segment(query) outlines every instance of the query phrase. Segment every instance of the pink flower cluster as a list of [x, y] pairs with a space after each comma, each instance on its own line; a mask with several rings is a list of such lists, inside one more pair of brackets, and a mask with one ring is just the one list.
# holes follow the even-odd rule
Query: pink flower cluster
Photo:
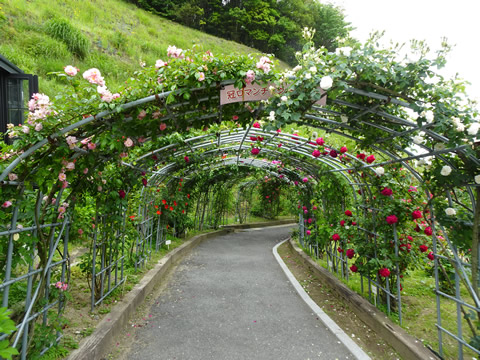
[[255, 72], [252, 70], [248, 70], [246, 74], [245, 80], [246, 84], [251, 84], [255, 79]]
[[54, 286], [62, 291], [66, 291], [68, 287], [68, 284], [60, 281], [59, 281], [55, 283]]
[[176, 48], [176, 46], [169, 46], [167, 49], [167, 55], [168, 57], [179, 58], [183, 59], [186, 56], [183, 54], [183, 50], [179, 48]]
[[[52, 105], [48, 96], [40, 93], [36, 93], [32, 95], [32, 99], [28, 103], [28, 107], [30, 112], [28, 115], [27, 123], [32, 126], [34, 126], [35, 131], [42, 131], [43, 127], [42, 123], [36, 121], [45, 119], [48, 116], [54, 114], [52, 109]], [[29, 132], [24, 129], [23, 130], [24, 134]]]
[[98, 85], [102, 87], [105, 86], [105, 82], [99, 70], [95, 68], [91, 68], [83, 73], [83, 78], [88, 81], [92, 84], [94, 84]]
[[272, 62], [268, 57], [264, 56], [260, 58], [260, 60], [256, 63], [256, 67], [259, 69], [264, 71], [264, 73], [266, 73], [270, 72], [271, 68]]

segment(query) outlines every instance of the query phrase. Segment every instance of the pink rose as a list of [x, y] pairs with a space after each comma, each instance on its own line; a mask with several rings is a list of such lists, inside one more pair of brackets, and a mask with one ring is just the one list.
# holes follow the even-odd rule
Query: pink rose
[[132, 140], [129, 138], [127, 138], [124, 143], [125, 146], [128, 147], [132, 147], [133, 145], [133, 140]]
[[58, 176], [58, 178], [60, 181], [64, 181], [66, 180], [66, 176], [65, 173], [61, 172]]
[[12, 202], [10, 201], [5, 201], [2, 205], [3, 208], [7, 208], [11, 206], [12, 204]]
[[320, 156], [321, 153], [320, 152], [318, 149], [316, 149], [312, 152], [312, 156], [316, 157], [316, 158]]
[[317, 144], [321, 146], [324, 145], [325, 142], [323, 138], [317, 138], [316, 141]]
[[167, 127], [168, 126], [164, 123], [161, 123], [159, 127], [161, 131], [164, 131]]

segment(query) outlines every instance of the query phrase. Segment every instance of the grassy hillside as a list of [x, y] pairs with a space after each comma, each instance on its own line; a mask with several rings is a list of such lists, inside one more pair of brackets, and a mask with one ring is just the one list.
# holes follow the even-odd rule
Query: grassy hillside
[[105, 77], [108, 86], [113, 89], [137, 69], [141, 61], [151, 65], [159, 58], [166, 59], [166, 50], [170, 44], [184, 49], [198, 46], [202, 49], [211, 51], [215, 54], [224, 53], [252, 53], [259, 52], [254, 49], [196, 31], [149, 13], [121, 0], [91, 0], [87, 1], [71, 0], [56, 1], [52, 0], [5, 0], [0, 8], [0, 53], [26, 72], [40, 75], [40, 90], [53, 97], [64, 86], [46, 73], [60, 71], [67, 65], [73, 65], [79, 68], [82, 72], [91, 67], [97, 67]]

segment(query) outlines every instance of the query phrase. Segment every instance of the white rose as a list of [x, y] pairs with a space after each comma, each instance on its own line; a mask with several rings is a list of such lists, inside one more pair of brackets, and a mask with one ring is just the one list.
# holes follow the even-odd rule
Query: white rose
[[341, 122], [343, 123], [347, 123], [348, 121], [348, 117], [345, 115], [341, 115]]
[[465, 129], [465, 125], [461, 124], [458, 124], [456, 127], [456, 131], [461, 132], [463, 132]]
[[450, 174], [452, 170], [452, 168], [450, 166], [446, 165], [444, 166], [443, 166], [441, 171], [441, 175], [446, 176], [450, 175]]
[[286, 102], [288, 100], [287, 95], [286, 97], [285, 95], [281, 97], [281, 101]]
[[412, 138], [412, 139], [414, 143], [418, 145], [421, 144], [422, 144], [423, 140], [424, 140], [422, 136], [418, 135], [417, 135]]
[[476, 122], [470, 125], [467, 131], [469, 135], [476, 136], [480, 128], [480, 123]]
[[310, 77], [312, 77], [310, 73], [306, 73], [304, 77], [306, 77], [304, 78], [308, 80], [312, 78]]
[[447, 208], [446, 207], [445, 212], [447, 216], [452, 216], [456, 215], [456, 210], [452, 208]]
[[382, 167], [378, 167], [380, 168], [375, 169], [376, 174], [379, 176], [380, 176], [384, 175], [385, 171], [386, 170]]
[[436, 145], [435, 143], [434, 150], [437, 151], [441, 151], [446, 149], [446, 148], [445, 144], [441, 143], [437, 143]]
[[30, 129], [29, 127], [24, 125], [23, 127], [22, 125], [22, 129], [23, 133], [28, 134], [30, 130]]
[[273, 121], [275, 121], [275, 111], [270, 111], [268, 118], [268, 120]]
[[434, 119], [434, 115], [432, 111], [430, 110], [429, 110], [424, 114], [426, 121], [427, 119], [427, 123], [432, 123]]
[[299, 65], [298, 65], [294, 67], [293, 70], [295, 72], [299, 72], [297, 71], [301, 70], [302, 67]]
[[474, 179], [476, 184], [480, 184], [480, 175], [476, 175]]
[[330, 76], [326, 76], [321, 79], [320, 86], [323, 90], [327, 90], [331, 88], [333, 84], [333, 81], [331, 77]]

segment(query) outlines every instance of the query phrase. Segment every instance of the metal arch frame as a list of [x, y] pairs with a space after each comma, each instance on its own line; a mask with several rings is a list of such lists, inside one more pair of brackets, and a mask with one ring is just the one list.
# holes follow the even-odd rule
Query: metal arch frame
[[[391, 105], [412, 108], [408, 103], [387, 96], [348, 87], [344, 92], [382, 101], [382, 104], [375, 104], [370, 107], [357, 105], [340, 99], [333, 100], [333, 104], [359, 110], [364, 114], [370, 113], [391, 123], [397, 125], [410, 127], [410, 129], [402, 132], [394, 131], [385, 126], [362, 120], [363, 125], [371, 126], [390, 134], [387, 138], [378, 139], [380, 145], [393, 137], [400, 136], [404, 137], [416, 131], [422, 131], [432, 139], [444, 143], [449, 142], [447, 138], [428, 128], [434, 125], [415, 126], [412, 122], [379, 110], [382, 106]], [[362, 170], [395, 162], [401, 162], [423, 184], [422, 177], [404, 162], [408, 160], [430, 156], [436, 156], [446, 164], [452, 164], [441, 154], [457, 151], [463, 153], [467, 158], [478, 166], [480, 164], [480, 160], [464, 152], [464, 147], [436, 151], [426, 146], [420, 146], [428, 153], [418, 155], [414, 155], [406, 149], [396, 146], [396, 150], [410, 155], [406, 158], [401, 158], [386, 149], [373, 145], [372, 148], [382, 153], [392, 160], [372, 165], [363, 165]], [[11, 183], [3, 181], [7, 175], [22, 161], [46, 144], [48, 140], [56, 138], [97, 119], [108, 117], [114, 113], [113, 111], [105, 111], [78, 122], [58, 131], [47, 139], [42, 140], [28, 149], [22, 154], [13, 160], [0, 176], [0, 182], [5, 185]], [[165, 98], [173, 92], [166, 92], [151, 96], [122, 105], [123, 110]], [[330, 170], [330, 172], [338, 171], [348, 179], [349, 177], [345, 172], [351, 169], [339, 165], [339, 168]], [[474, 184], [465, 184], [471, 201], [475, 199], [471, 189]], [[294, 153], [301, 155], [309, 155], [300, 149], [289, 149]], [[334, 129], [324, 128], [325, 130], [349, 137], [350, 136]], [[322, 159], [321, 161], [330, 166], [336, 162], [331, 159]], [[338, 127], [346, 127], [339, 123], [329, 120], [329, 124]], [[205, 117], [221, 117], [221, 107], [219, 112]], [[243, 140], [238, 148], [237, 159], [243, 148]], [[179, 107], [185, 103], [171, 104], [171, 108]], [[321, 110], [333, 114], [342, 114], [331, 110]], [[192, 91], [204, 90], [204, 87], [192, 89]], [[470, 205], [474, 208], [476, 202], [472, 201]], [[194, 114], [202, 111], [193, 111], [188, 114]], [[361, 141], [361, 139], [350, 137], [356, 141]], [[352, 132], [359, 130], [351, 127]], [[231, 81], [226, 81], [221, 84], [231, 83]], [[222, 142], [219, 136], [218, 145]], [[244, 135], [244, 140], [247, 135], [248, 130]], [[318, 110], [314, 106], [312, 110]], [[266, 146], [271, 147], [267, 142]], [[308, 114], [303, 118], [308, 118]], [[438, 261], [436, 257], [436, 266]], [[360, 117], [357, 113], [356, 117]]]

